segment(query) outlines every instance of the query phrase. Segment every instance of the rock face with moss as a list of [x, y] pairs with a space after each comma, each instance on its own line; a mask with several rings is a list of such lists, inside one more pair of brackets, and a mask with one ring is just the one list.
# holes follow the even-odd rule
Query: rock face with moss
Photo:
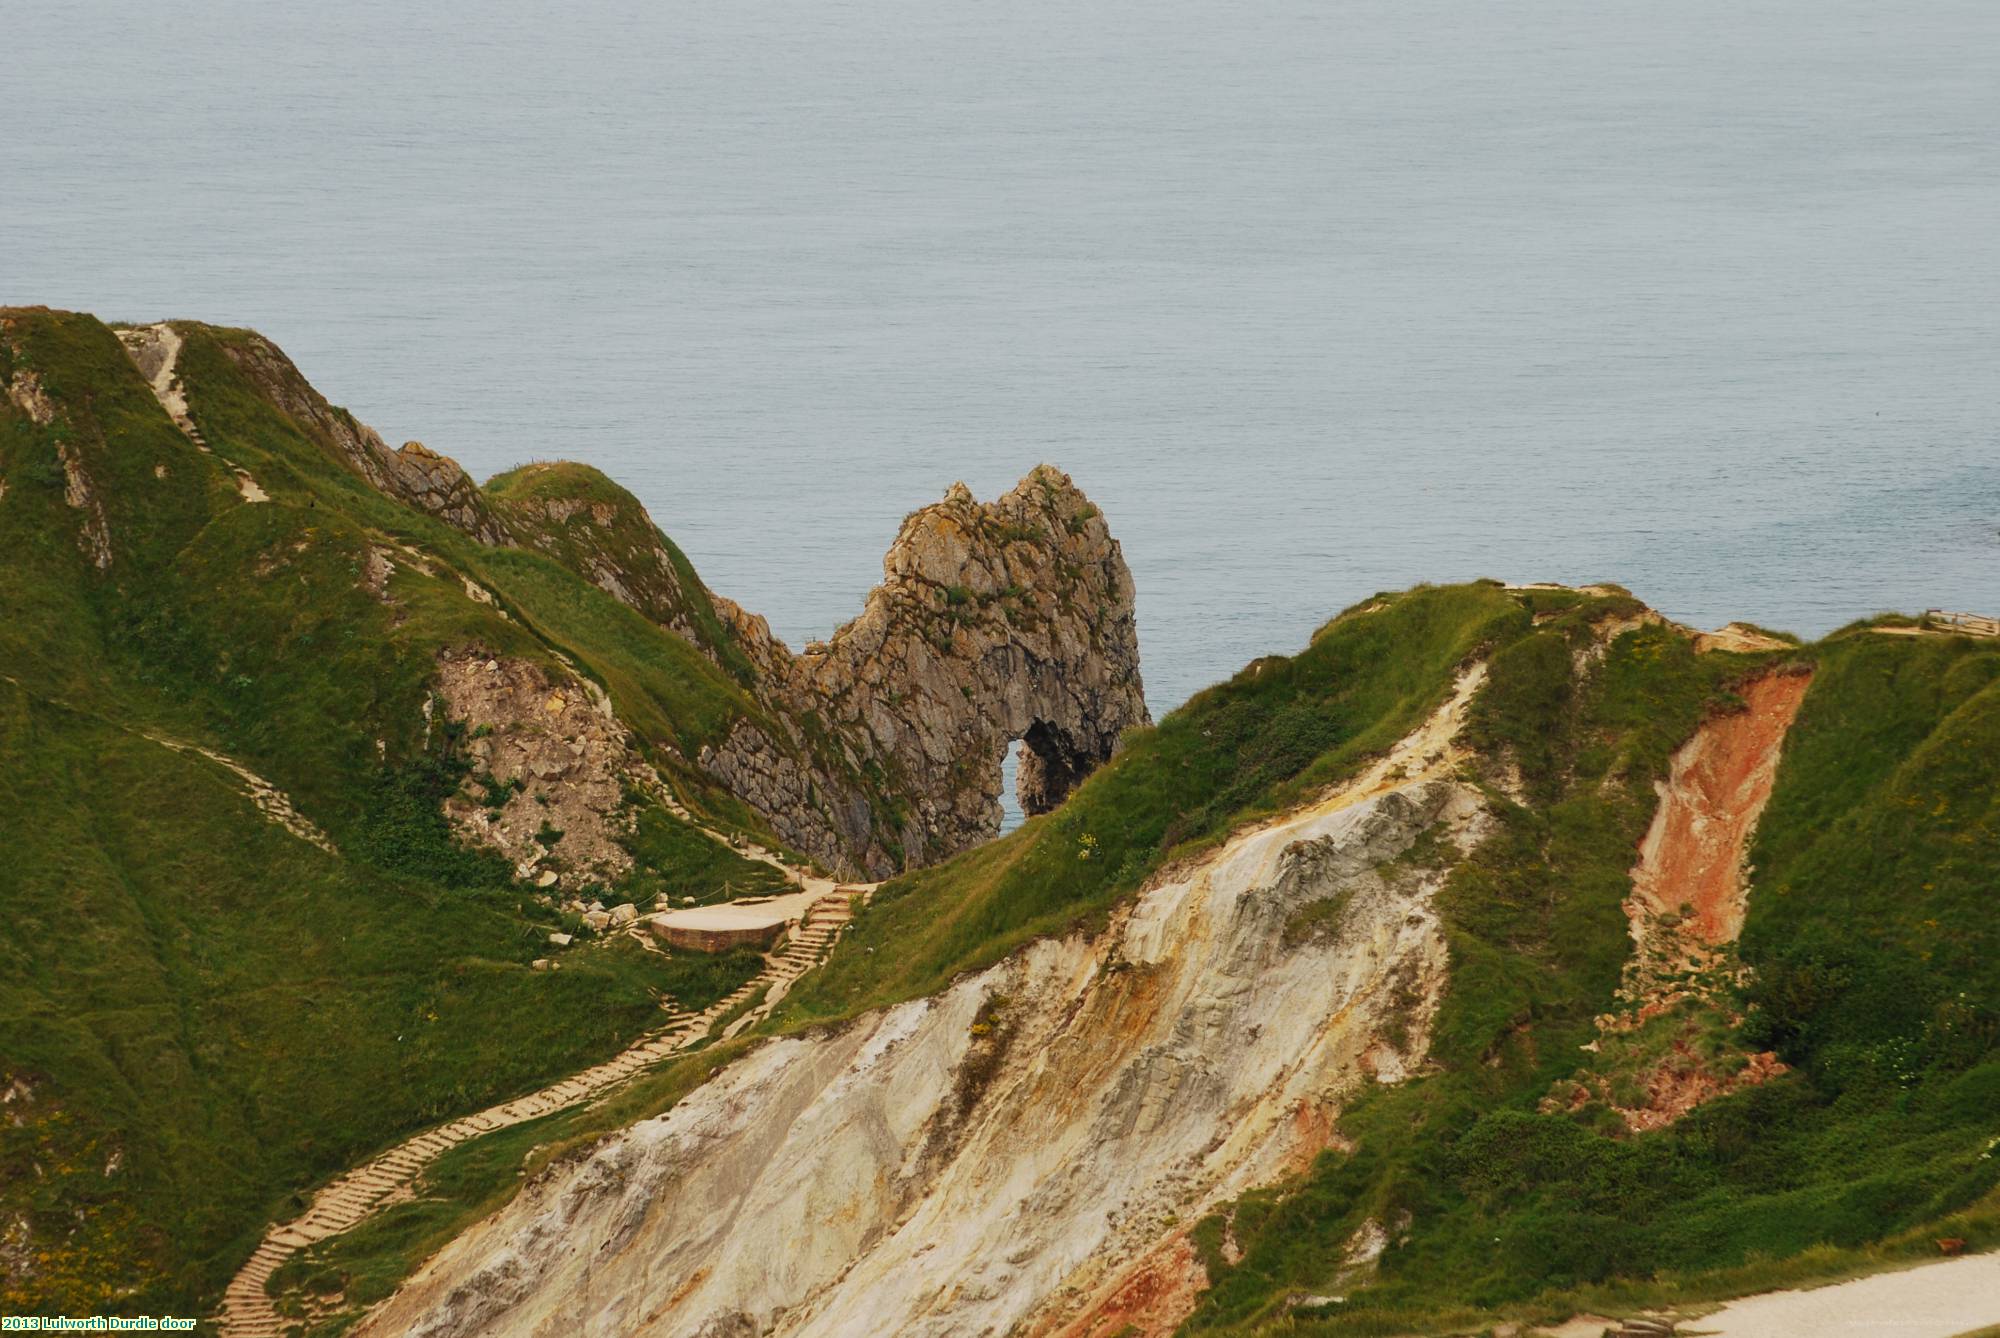
[[560, 462], [532, 464], [491, 480], [482, 496], [516, 542], [546, 554], [689, 643], [745, 686], [764, 710], [737, 716], [724, 739], [700, 750], [698, 765], [768, 820], [782, 840], [839, 870], [878, 876], [947, 856], [998, 833], [1002, 760], [1010, 742], [1023, 743], [1017, 791], [1027, 813], [1046, 812], [1114, 751], [1123, 729], [1146, 722], [1129, 570], [1101, 515], [1064, 473], [1042, 465], [998, 501], [981, 505], [961, 483], [939, 503], [908, 516], [884, 560], [884, 577], [855, 621], [797, 656], [772, 635], [764, 619], [707, 590], [689, 563], [632, 495], [589, 466]]
[[571, 888], [587, 879], [609, 884], [632, 868], [626, 842], [629, 819], [622, 797], [626, 788], [647, 779], [608, 698], [576, 677], [559, 678], [523, 658], [488, 655], [472, 649], [439, 655], [435, 692], [445, 720], [460, 722], [470, 731], [462, 750], [471, 769], [467, 787], [446, 801], [445, 812], [462, 839], [497, 850], [513, 864], [516, 876], [554, 887], [567, 876]]
[[[767, 664], [766, 693], [792, 717], [832, 733], [865, 773], [884, 776], [910, 806], [899, 836], [904, 865], [931, 863], [999, 832], [1002, 761], [1010, 742], [1022, 742], [1017, 794], [1028, 815], [1050, 811], [1089, 773], [1112, 756], [1124, 729], [1149, 722], [1143, 695], [1130, 572], [1100, 513], [1064, 473], [1043, 464], [995, 502], [981, 505], [961, 482], [942, 501], [908, 516], [884, 560], [884, 581], [869, 595], [863, 613], [826, 641], [789, 658], [765, 633], [753, 655]], [[700, 762], [771, 817], [782, 833], [811, 846], [817, 825], [833, 823], [836, 839], [856, 840], [859, 830], [839, 831], [843, 817], [862, 818], [857, 804], [819, 804], [819, 779], [788, 773], [768, 739], [745, 725]], [[876, 855], [870, 866], [880, 872], [889, 862]]]

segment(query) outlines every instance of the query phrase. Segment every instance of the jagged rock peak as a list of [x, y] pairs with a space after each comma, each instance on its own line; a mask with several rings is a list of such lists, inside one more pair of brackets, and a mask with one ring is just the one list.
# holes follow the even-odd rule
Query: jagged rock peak
[[[1131, 574], [1101, 515], [1064, 472], [1042, 464], [996, 501], [982, 505], [962, 482], [952, 485], [940, 502], [908, 515], [884, 559], [884, 581], [869, 594], [862, 615], [791, 661], [786, 681], [774, 692], [793, 713], [813, 712], [840, 735], [864, 771], [878, 771], [913, 803], [898, 842], [904, 867], [940, 859], [993, 836], [1000, 826], [1001, 764], [1011, 741], [1024, 743], [1016, 786], [1027, 813], [1046, 812], [1113, 753], [1125, 728], [1149, 722], [1143, 695]], [[768, 762], [768, 746], [734, 737], [707, 759], [712, 771], [753, 788], [759, 754]], [[795, 840], [815, 818], [775, 792], [758, 804]]]

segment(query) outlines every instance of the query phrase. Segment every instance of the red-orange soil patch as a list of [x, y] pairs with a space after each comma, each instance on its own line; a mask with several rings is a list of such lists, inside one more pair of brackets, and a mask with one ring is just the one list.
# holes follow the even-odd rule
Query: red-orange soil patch
[[1711, 1071], [1687, 1047], [1677, 1045], [1675, 1055], [1662, 1062], [1646, 1079], [1646, 1103], [1634, 1110], [1614, 1106], [1629, 1128], [1638, 1133], [1667, 1127], [1700, 1104], [1764, 1082], [1789, 1070], [1770, 1050], [1749, 1055], [1744, 1067], [1725, 1077]]
[[[1667, 1127], [1699, 1104], [1783, 1074], [1787, 1068], [1770, 1052], [1748, 1055], [1741, 1067], [1724, 1074], [1696, 1046], [1697, 1023], [1690, 1021], [1664, 1056], [1632, 1070], [1630, 1047], [1616, 1041], [1684, 1003], [1712, 1025], [1734, 1026], [1722, 1003], [1721, 988], [1738, 974], [1732, 950], [1744, 924], [1748, 891], [1745, 857], [1751, 835], [1772, 792], [1784, 741], [1810, 685], [1810, 673], [1787, 670], [1764, 674], [1738, 688], [1746, 709], [1706, 721], [1674, 755], [1654, 819], [1642, 843], [1625, 906], [1635, 947], [1624, 990], [1629, 1010], [1600, 1018], [1600, 1071], [1544, 1105], [1577, 1109], [1595, 1098], [1605, 1100], [1635, 1133]], [[1644, 1094], [1630, 1106], [1617, 1103], [1613, 1073], [1628, 1072]]]
[[1748, 839], [1772, 791], [1783, 741], [1809, 686], [1810, 674], [1783, 671], [1752, 680], [1739, 690], [1747, 709], [1706, 722], [1673, 757], [1669, 779], [1652, 824], [1641, 845], [1627, 909], [1643, 956], [1674, 957], [1680, 952], [1646, 953], [1655, 927], [1664, 919], [1690, 956], [1701, 956], [1699, 950], [1734, 943], [1742, 927], [1746, 903], [1743, 862]]
[[1056, 1331], [1052, 1338], [1109, 1338], [1113, 1335], [1128, 1335], [1132, 1338], [1166, 1338], [1193, 1310], [1210, 1279], [1186, 1233], [1176, 1232], [1158, 1243], [1093, 1298], [1084, 1313]]

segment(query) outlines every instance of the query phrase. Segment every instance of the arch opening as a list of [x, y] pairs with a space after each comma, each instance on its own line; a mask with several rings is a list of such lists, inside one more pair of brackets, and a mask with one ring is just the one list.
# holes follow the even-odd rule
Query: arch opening
[[1001, 767], [1001, 811], [1000, 834], [1004, 835], [1017, 829], [1025, 819], [1018, 795], [1018, 771], [1025, 745], [1021, 739], [1008, 741], [1004, 752]]
[[1064, 732], [1037, 719], [1022, 737], [1014, 789], [1025, 816], [1034, 816], [1054, 810], [1080, 782], [1108, 757], [1108, 752], [1098, 755], [1080, 746]]

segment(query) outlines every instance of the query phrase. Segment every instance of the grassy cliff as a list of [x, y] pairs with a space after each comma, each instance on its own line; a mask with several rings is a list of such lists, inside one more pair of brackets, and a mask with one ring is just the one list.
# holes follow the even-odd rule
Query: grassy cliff
[[[1565, 656], [1536, 650], [1559, 622], [1500, 651], [1484, 706], [1486, 746], [1514, 742], [1532, 801], [1504, 805], [1501, 831], [1453, 876], [1443, 902], [1452, 931], [1453, 973], [1427, 1078], [1368, 1095], [1341, 1124], [1352, 1151], [1328, 1151], [1300, 1181], [1248, 1196], [1198, 1231], [1214, 1283], [1188, 1331], [1374, 1333], [1475, 1331], [1499, 1316], [1552, 1322], [1581, 1309], [1701, 1300], [1935, 1253], [1935, 1236], [1999, 1244], [2000, 980], [1994, 969], [1994, 890], [2000, 887], [2000, 752], [1994, 734], [2000, 647], [1987, 640], [1879, 636], [1864, 626], [1811, 647], [1758, 657], [1694, 654], [1687, 640], [1655, 627], [1620, 636], [1599, 674], [1579, 680]], [[1548, 1095], [1610, 1055], [1590, 1053], [1631, 945], [1619, 905], [1668, 753], [1702, 716], [1734, 709], [1731, 683], [1761, 660], [1815, 669], [1753, 849], [1743, 981], [1705, 1020], [1709, 1051], [1726, 1057], [1774, 1046], [1788, 1074], [1702, 1105], [1663, 1130], [1631, 1134], [1598, 1103], [1551, 1111]], [[1373, 1270], [1353, 1270], [1347, 1244], [1368, 1220], [1390, 1225], [1392, 1239]], [[1650, 1023], [1656, 1034], [1693, 1010]]]
[[[1362, 1097], [1310, 1174], [1231, 1203], [1193, 1233], [1212, 1283], [1187, 1332], [1472, 1333], [1502, 1318], [1560, 1320], [1578, 1309], [1713, 1297], [1932, 1254], [1937, 1235], [2000, 1244], [2000, 988], [1993, 898], [2000, 879], [2000, 644], [1965, 637], [1889, 637], [1864, 624], [1814, 646], [1704, 655], [1682, 630], [1631, 619], [1642, 607], [1621, 592], [1511, 591], [1483, 584], [1380, 597], [1333, 620], [1298, 656], [1261, 660], [1136, 736], [1060, 810], [981, 850], [887, 884], [827, 968], [804, 981], [782, 1016], [799, 1025], [927, 992], [1037, 935], [1091, 922], [1157, 868], [1347, 772], [1408, 729], [1445, 695], [1455, 667], [1483, 657], [1491, 670], [1470, 724], [1496, 829], [1442, 893], [1453, 965], [1427, 1074]], [[1755, 844], [1740, 979], [1713, 1005], [1685, 1005], [1598, 1056], [1599, 1018], [1613, 1012], [1632, 943], [1622, 902], [1672, 754], [1703, 721], [1742, 708], [1735, 689], [1754, 674], [1814, 671]], [[1790, 1072], [1702, 1105], [1664, 1130], [1632, 1134], [1602, 1103], [1552, 1110], [1548, 1098], [1581, 1070], [1651, 1059], [1686, 1034], [1720, 1070], [1770, 1046]], [[1370, 1220], [1392, 1228], [1379, 1262], [1356, 1269], [1349, 1245]]]
[[[401, 1133], [525, 1089], [605, 1055], [658, 1020], [661, 994], [696, 1008], [734, 988], [749, 964], [662, 956], [614, 939], [562, 954], [558, 971], [529, 969], [573, 918], [517, 883], [506, 861], [456, 839], [439, 808], [469, 772], [464, 731], [426, 711], [438, 651], [467, 645], [595, 680], [618, 706], [639, 750], [715, 821], [756, 822], [678, 760], [755, 705], [738, 681], [697, 648], [543, 553], [486, 546], [379, 491], [348, 468], [226, 356], [236, 333], [185, 324], [179, 368], [199, 446], [164, 411], [110, 328], [85, 316], [13, 311], [0, 338], [0, 377], [20, 392], [0, 400], [0, 737], [10, 799], [0, 806], [0, 1081], [13, 1119], [0, 1122], [0, 1298], [8, 1311], [191, 1310], [210, 1299], [271, 1218], [291, 1215], [307, 1188]], [[770, 870], [734, 856], [638, 796], [631, 884], [602, 896], [699, 896], [765, 886]], [[263, 778], [326, 839], [324, 849], [267, 818], [234, 766]], [[270, 501], [246, 503], [235, 471], [248, 472]]]

